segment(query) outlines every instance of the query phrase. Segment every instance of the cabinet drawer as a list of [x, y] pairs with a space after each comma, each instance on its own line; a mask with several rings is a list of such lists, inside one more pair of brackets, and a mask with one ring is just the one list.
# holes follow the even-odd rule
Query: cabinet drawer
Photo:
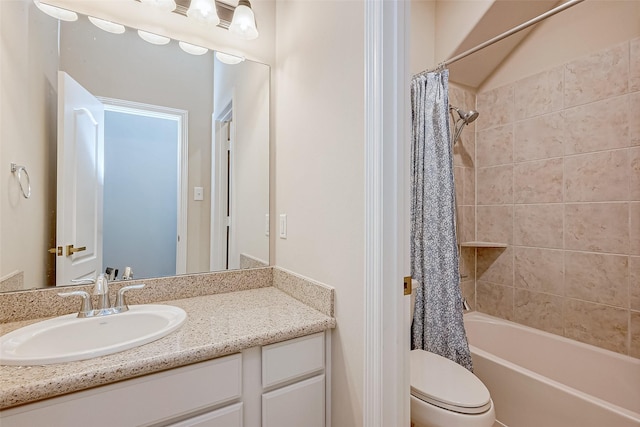
[[316, 334], [266, 346], [262, 350], [262, 385], [264, 389], [268, 388], [304, 377], [323, 370], [324, 368], [324, 333], [321, 332]]
[[262, 427], [325, 427], [325, 375], [320, 375], [262, 395]]
[[241, 353], [167, 371], [50, 399], [2, 411], [0, 424], [4, 427], [45, 426], [74, 426], [81, 425], [89, 419], [91, 427], [135, 426], [146, 425], [166, 421], [170, 419], [240, 398], [242, 391], [242, 358]]
[[243, 403], [238, 403], [233, 405], [216, 410], [178, 423], [172, 424], [167, 427], [242, 427]]

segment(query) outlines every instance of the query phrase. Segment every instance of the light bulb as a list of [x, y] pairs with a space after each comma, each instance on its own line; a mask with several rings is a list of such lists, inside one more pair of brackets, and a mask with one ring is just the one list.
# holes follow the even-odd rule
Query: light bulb
[[124, 25], [119, 24], [109, 21], [103, 19], [97, 18], [90, 16], [88, 16], [89, 21], [99, 28], [105, 31], [115, 34], [121, 34], [125, 32], [125, 28]]
[[181, 41], [179, 41], [179, 47], [184, 51], [190, 54], [195, 55], [202, 55], [209, 51], [208, 50], [207, 48], [195, 45]]
[[162, 36], [152, 33], [141, 30], [138, 30], [138, 33], [141, 38], [146, 41], [152, 44], [159, 45], [165, 45], [169, 43], [170, 42], [170, 38]]
[[219, 24], [220, 20], [218, 16], [214, 0], [191, 0], [191, 3], [187, 12], [187, 17], [215, 26]]
[[34, 4], [38, 7], [38, 9], [50, 16], [59, 20], [72, 22], [77, 20], [79, 16], [75, 12], [65, 9], [54, 6], [44, 3], [42, 3], [38, 0], [34, 0]]
[[234, 55], [221, 52], [216, 52], [215, 55], [217, 59], [223, 63], [230, 65], [234, 65], [244, 61], [246, 59], [243, 57]]
[[235, 8], [232, 21], [228, 30], [246, 40], [252, 40], [257, 38], [259, 34], [255, 22], [255, 16], [251, 8], [251, 6], [248, 0], [240, 0], [237, 7]]

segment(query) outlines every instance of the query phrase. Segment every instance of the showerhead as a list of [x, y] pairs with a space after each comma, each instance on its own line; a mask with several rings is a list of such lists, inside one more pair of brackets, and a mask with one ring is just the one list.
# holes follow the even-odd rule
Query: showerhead
[[460, 119], [466, 124], [468, 124], [474, 121], [478, 118], [479, 114], [476, 110], [472, 110], [466, 111], [450, 105], [450, 109], [452, 109], [458, 113]]
[[464, 127], [468, 125], [477, 119], [479, 115], [478, 111], [474, 110], [465, 111], [449, 104], [449, 111], [453, 118], [451, 111], [455, 111], [459, 117], [455, 122], [454, 126], [455, 132], [452, 140], [452, 144], [456, 143]]

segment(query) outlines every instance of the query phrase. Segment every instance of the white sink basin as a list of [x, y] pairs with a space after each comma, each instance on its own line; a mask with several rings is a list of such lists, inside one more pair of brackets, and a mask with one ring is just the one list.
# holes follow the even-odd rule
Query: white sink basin
[[77, 318], [77, 314], [71, 314], [43, 321], [23, 327], [0, 337], [0, 365], [42, 365], [81, 360], [102, 356], [133, 348], [164, 337], [181, 326], [187, 316], [184, 310], [175, 306], [147, 304], [129, 306], [129, 311], [113, 315], [87, 318]]

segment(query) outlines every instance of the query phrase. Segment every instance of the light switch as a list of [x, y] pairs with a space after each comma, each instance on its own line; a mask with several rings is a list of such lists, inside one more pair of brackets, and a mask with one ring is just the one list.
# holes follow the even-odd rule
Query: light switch
[[204, 199], [204, 191], [203, 187], [194, 187], [194, 200], [197, 201], [203, 201]]
[[280, 218], [279, 236], [280, 238], [285, 239], [287, 238], [287, 215], [285, 214], [280, 214], [279, 220]]

